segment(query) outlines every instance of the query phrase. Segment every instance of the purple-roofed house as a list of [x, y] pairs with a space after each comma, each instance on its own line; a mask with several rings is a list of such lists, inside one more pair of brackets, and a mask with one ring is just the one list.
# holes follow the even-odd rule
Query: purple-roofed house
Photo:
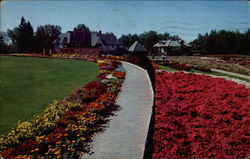
[[100, 47], [101, 52], [106, 54], [107, 53], [111, 53], [116, 52], [114, 51], [118, 48], [122, 48], [123, 46], [121, 42], [117, 40], [116, 36], [113, 34], [102, 34], [100, 30], [99, 33], [92, 33], [91, 38], [91, 46], [94, 47]]

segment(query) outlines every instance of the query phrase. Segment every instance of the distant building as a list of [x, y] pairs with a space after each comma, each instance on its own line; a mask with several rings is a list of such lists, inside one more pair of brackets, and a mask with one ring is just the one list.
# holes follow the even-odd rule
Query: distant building
[[182, 40], [160, 40], [159, 42], [154, 45], [153, 46], [153, 51], [155, 55], [186, 55], [190, 55], [191, 50], [191, 46], [186, 42]]
[[80, 32], [75, 29], [73, 30], [75, 31], [69, 31], [60, 35], [60, 38], [58, 42], [57, 40], [56, 46], [57, 50], [60, 49], [62, 50], [62, 48], [70, 48], [74, 49], [79, 48], [99, 48], [100, 52], [105, 54], [116, 53], [117, 53], [118, 50], [118, 55], [119, 53], [120, 48], [124, 48], [123, 47], [122, 43], [118, 41], [115, 35], [111, 34], [102, 34], [100, 30], [97, 34], [96, 32], [90, 33], [90, 32], [86, 30], [87, 31]]
[[82, 31], [84, 32], [80, 32], [75, 29], [73, 30], [75, 31], [69, 31], [65, 33], [63, 33], [58, 37], [60, 38], [57, 45], [60, 48], [77, 48], [90, 47], [91, 45], [91, 33], [87, 30]]
[[113, 34], [102, 34], [101, 30], [97, 33], [98, 32], [92, 32], [92, 33], [86, 30], [87, 31], [80, 32], [75, 29], [73, 30], [75, 31], [69, 31], [60, 35], [60, 39], [55, 43], [56, 47], [56, 50], [59, 50], [66, 49], [65, 53], [69, 49], [73, 50], [70, 52], [74, 52], [74, 48], [75, 49], [79, 50], [79, 48], [98, 48], [100, 51], [100, 53], [107, 54], [118, 54], [116, 55], [125, 54], [123, 53], [127, 51], [125, 50], [121, 42], [117, 40], [116, 36]]
[[118, 48], [122, 48], [123, 47], [122, 43], [118, 41], [115, 35], [111, 34], [102, 34], [100, 30], [99, 33], [92, 33], [91, 38], [91, 46], [94, 47], [99, 47], [102, 53], [106, 54], [107, 53], [114, 53]]
[[144, 47], [139, 41], [135, 41], [129, 48], [128, 51], [129, 51], [131, 55], [137, 55], [138, 56], [143, 55], [147, 55], [148, 51], [148, 50], [144, 48]]

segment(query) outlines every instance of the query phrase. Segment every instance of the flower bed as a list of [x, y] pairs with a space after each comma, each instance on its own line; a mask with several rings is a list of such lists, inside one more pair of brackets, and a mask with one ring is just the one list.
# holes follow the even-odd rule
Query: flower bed
[[211, 72], [211, 69], [199, 66], [194, 66], [194, 65], [192, 66], [188, 64], [176, 62], [171, 61], [167, 60], [168, 61], [158, 61], [158, 63], [164, 66], [166, 66], [177, 69], [178, 70], [191, 71], [189, 70], [193, 69], [205, 72]]
[[121, 62], [110, 60], [97, 60], [97, 63], [100, 67], [99, 72], [100, 74], [96, 77], [100, 79], [106, 78], [121, 79], [124, 79], [126, 74], [125, 71], [125, 70], [122, 66]]
[[[89, 151], [89, 144], [91, 141], [94, 133], [102, 130], [101, 125], [108, 120], [104, 119], [113, 114], [113, 111], [118, 110], [119, 106], [115, 105], [115, 100], [122, 84], [123, 80], [117, 76], [116, 79], [111, 80], [107, 78], [99, 79], [86, 85], [83, 87], [75, 90], [62, 100], [58, 100], [49, 105], [40, 116], [36, 116], [31, 122], [19, 122], [16, 127], [6, 136], [0, 137], [0, 156], [4, 158], [72, 158], [78, 158], [85, 153]], [[115, 69], [122, 68], [121, 63], [113, 61], [103, 61], [107, 64], [104, 66], [112, 65], [113, 67], [112, 71], [120, 72]]]
[[59, 54], [52, 54], [52, 57], [57, 58], [70, 58], [80, 60], [84, 60], [89, 61], [96, 62], [96, 59], [99, 57], [96, 55], [80, 54], [75, 54], [77, 53], [73, 54], [65, 54], [61, 53]]
[[162, 71], [156, 73], [156, 91], [155, 124], [153, 158], [237, 158], [248, 158], [250, 146], [249, 143], [249, 118], [248, 114], [249, 110], [249, 98], [250, 92], [244, 85], [240, 85], [230, 81], [220, 78], [215, 78], [208, 76], [180, 72], [176, 73], [169, 73]]
[[189, 57], [190, 56], [186, 57], [185, 56], [183, 57], [169, 57], [171, 61], [188, 64], [191, 65], [196, 66], [200, 66], [206, 68], [213, 69], [219, 69], [231, 72], [233, 72], [248, 75], [250, 75], [250, 69], [245, 65], [246, 66], [237, 65], [239, 64], [230, 63], [226, 63], [220, 62], [215, 59], [216, 60], [206, 60], [201, 58], [203, 57], [197, 57], [193, 56]]

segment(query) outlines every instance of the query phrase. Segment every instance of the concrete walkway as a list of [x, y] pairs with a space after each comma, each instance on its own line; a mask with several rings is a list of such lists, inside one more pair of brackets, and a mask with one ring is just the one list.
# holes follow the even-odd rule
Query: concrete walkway
[[126, 70], [126, 78], [124, 82], [120, 93], [117, 99], [116, 103], [121, 106], [121, 110], [117, 112], [117, 116], [111, 117], [111, 121], [109, 123], [109, 127], [101, 134], [97, 134], [93, 142], [91, 151], [94, 152], [92, 155], [87, 154], [81, 157], [84, 159], [143, 159], [144, 148], [149, 126], [153, 103], [153, 92], [149, 77], [146, 71], [139, 67], [135, 65], [126, 62], [122, 62], [124, 67]]
[[239, 77], [250, 80], [250, 76], [245, 75], [237, 73], [227, 71], [216, 69], [210, 69], [213, 71], [227, 74]]

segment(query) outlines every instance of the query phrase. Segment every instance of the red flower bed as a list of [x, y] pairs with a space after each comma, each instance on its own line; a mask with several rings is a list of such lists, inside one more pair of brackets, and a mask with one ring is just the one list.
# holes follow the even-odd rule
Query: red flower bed
[[153, 158], [224, 158], [245, 158], [249, 156], [250, 143], [249, 145], [250, 137], [249, 118], [248, 114], [249, 110], [249, 98], [250, 92], [244, 85], [240, 85], [233, 82], [225, 80], [221, 78], [215, 78], [208, 76], [193, 74], [189, 74], [181, 72], [177, 73], [157, 72], [156, 75], [156, 98], [155, 119], [154, 146]]

